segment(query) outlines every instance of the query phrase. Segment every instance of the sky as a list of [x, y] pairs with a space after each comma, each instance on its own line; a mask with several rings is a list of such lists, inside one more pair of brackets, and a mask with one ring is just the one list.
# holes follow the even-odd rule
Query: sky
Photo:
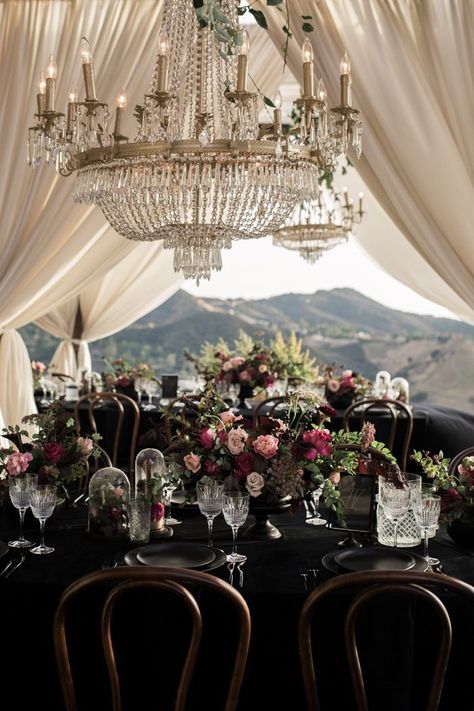
[[388, 275], [371, 260], [357, 243], [357, 235], [347, 243], [336, 248], [322, 256], [315, 265], [310, 265], [298, 255], [280, 247], [273, 246], [271, 237], [235, 242], [231, 250], [223, 250], [223, 267], [221, 272], [215, 272], [209, 281], [202, 281], [199, 286], [189, 280], [184, 283], [183, 288], [190, 293], [201, 297], [258, 299], [286, 293], [312, 293], [321, 289], [327, 290], [342, 287], [352, 288], [386, 306], [408, 312], [453, 318], [452, 314], [442, 307], [430, 302]]

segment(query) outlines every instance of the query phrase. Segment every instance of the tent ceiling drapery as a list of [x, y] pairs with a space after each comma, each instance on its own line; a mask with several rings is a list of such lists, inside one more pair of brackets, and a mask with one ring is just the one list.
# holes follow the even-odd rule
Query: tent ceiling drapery
[[[342, 0], [317, 3], [312, 0], [292, 0], [291, 5], [314, 15], [316, 29], [312, 36], [319, 76], [324, 73], [329, 88], [337, 85], [337, 66], [346, 47], [353, 59], [354, 95], [366, 122], [364, 156], [357, 168], [394, 222], [388, 221], [392, 235], [398, 235], [398, 244], [389, 242], [386, 235], [361, 234], [360, 242], [383, 268], [411, 288], [441, 304], [465, 320], [474, 320], [472, 216], [473, 205], [473, 138], [469, 128], [474, 92], [469, 87], [468, 16], [474, 9], [462, 2], [422, 4], [399, 0], [384, 3]], [[11, 330], [39, 318], [44, 328], [65, 339], [73, 335], [67, 316], [79, 299], [89, 313], [82, 337], [93, 340], [118, 330], [160, 303], [161, 293], [122, 311], [105, 308], [103, 317], [98, 314], [98, 299], [112, 287], [115, 295], [124, 264], [134, 260], [138, 275], [141, 266], [137, 248], [154, 249], [153, 262], [166, 258], [155, 245], [134, 245], [114, 234], [98, 210], [72, 204], [72, 180], [58, 178], [46, 167], [34, 172], [23, 163], [25, 131], [30, 122], [37, 80], [50, 51], [57, 53], [59, 68], [58, 101], [61, 106], [71, 85], [80, 86], [79, 44], [81, 35], [87, 35], [95, 52], [98, 94], [111, 101], [125, 83], [129, 97], [128, 130], [132, 131], [131, 109], [145, 89], [153, 62], [161, 2], [154, 0], [91, 0], [87, 3], [53, 0], [26, 0], [22, 2], [0, 2], [0, 76], [3, 92], [0, 119], [5, 137], [0, 184], [2, 251], [0, 255], [0, 327], [6, 331], [0, 342], [0, 372], [7, 373], [7, 355], [16, 344], [23, 366], [23, 382], [3, 377], [0, 402], [6, 421], [14, 422], [31, 408], [28, 356]], [[281, 64], [265, 33], [257, 28], [253, 33], [250, 63], [252, 77], [268, 96], [281, 80]], [[270, 19], [270, 35], [277, 47], [282, 47], [281, 15], [265, 4], [265, 13]], [[296, 74], [300, 69], [300, 51], [303, 35], [295, 25], [295, 37], [289, 44], [289, 65]], [[129, 282], [120, 299], [127, 308], [140, 291]], [[172, 287], [168, 280], [163, 285], [163, 299]], [[451, 62], [438, 61], [448, 50]], [[395, 222], [405, 236], [396, 232]]]
[[[301, 67], [300, 50], [304, 37], [297, 18], [309, 9], [314, 18], [315, 32], [311, 34], [318, 76], [324, 75], [332, 103], [338, 98], [330, 93], [337, 85], [338, 60], [346, 50], [352, 59], [354, 102], [363, 114], [366, 123], [362, 158], [354, 164], [368, 187], [400, 231], [399, 239], [393, 243], [366, 230], [360, 241], [373, 259], [389, 273], [422, 295], [444, 306], [464, 320], [474, 322], [474, 242], [472, 238], [474, 219], [474, 141], [471, 126], [474, 104], [471, 31], [474, 21], [474, 4], [455, 0], [451, 3], [437, 0], [427, 3], [398, 0], [382, 3], [377, 0], [345, 0], [318, 2], [311, 0], [291, 0], [294, 39], [288, 45], [288, 64], [297, 77]], [[269, 19], [269, 33], [277, 49], [283, 46], [282, 15], [278, 10], [259, 3]]]

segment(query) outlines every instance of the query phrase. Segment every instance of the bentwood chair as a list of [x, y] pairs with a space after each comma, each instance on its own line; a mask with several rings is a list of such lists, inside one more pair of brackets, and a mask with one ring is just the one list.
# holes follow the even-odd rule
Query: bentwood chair
[[[377, 417], [381, 412], [390, 419], [390, 428], [388, 436], [384, 438], [384, 443], [393, 453], [397, 432], [403, 432], [401, 454], [397, 458], [402, 471], [406, 471], [410, 443], [413, 430], [413, 416], [411, 408], [401, 401], [385, 399], [369, 398], [353, 402], [345, 411], [343, 415], [343, 427], [346, 432], [351, 432], [351, 423], [350, 418], [355, 419], [359, 428], [366, 422], [371, 422], [380, 425], [380, 421]], [[380, 434], [376, 439], [381, 439]]]
[[[140, 421], [140, 411], [136, 402], [129, 397], [120, 393], [104, 392], [102, 393], [91, 393], [83, 396], [75, 403], [74, 414], [78, 436], [84, 431], [80, 419], [81, 405], [86, 404], [90, 429], [90, 433], [100, 433], [103, 437], [101, 444], [110, 457], [113, 466], [119, 466], [119, 446], [123, 440], [123, 436], [126, 408], [132, 417], [132, 426], [130, 440], [126, 445], [130, 447], [127, 459], [127, 465], [121, 467], [128, 470], [129, 476], [133, 478], [134, 466]], [[95, 411], [107, 405], [111, 406], [116, 412], [116, 426], [114, 421], [113, 434], [111, 438], [105, 436], [107, 432], [105, 426], [100, 432], [96, 420]]]
[[68, 495], [75, 505], [80, 500], [86, 500], [88, 490], [88, 486], [91, 476], [99, 469], [105, 467], [113, 467], [112, 462], [106, 451], [99, 445], [96, 444], [94, 447], [97, 453], [97, 457], [90, 456], [86, 463], [86, 468], [83, 476], [79, 479], [71, 483], [71, 484], [68, 488]]
[[[166, 640], [162, 636], [163, 615], [169, 614], [169, 599], [172, 598], [179, 611], [175, 620], [190, 631], [184, 638], [180, 638], [183, 648], [179, 657], [174, 648], [166, 647], [166, 656], [171, 657], [177, 683], [172, 695], [174, 711], [184, 711], [189, 696], [188, 692], [198, 663], [201, 644], [210, 620], [202, 615], [202, 608], [206, 594], [219, 604], [212, 607], [214, 615], [222, 605], [235, 624], [230, 647], [224, 637], [231, 629], [221, 630], [219, 647], [212, 650], [216, 655], [228, 654], [229, 681], [222, 706], [222, 711], [235, 711], [245, 669], [250, 640], [251, 625], [249, 609], [241, 594], [227, 583], [204, 572], [179, 568], [134, 566], [108, 569], [89, 574], [72, 583], [61, 596], [54, 617], [54, 643], [65, 711], [78, 711], [78, 690], [75, 683], [72, 645], [69, 624], [73, 622], [75, 605], [83, 605], [84, 598], [90, 602], [92, 593], [96, 595], [93, 599], [100, 612], [100, 637], [109, 683], [113, 711], [122, 711], [129, 660], [134, 655], [139, 658], [145, 654], [145, 643], [155, 640], [164, 648]], [[147, 708], [166, 708], [161, 702], [165, 688], [169, 691], [170, 678], [160, 676], [160, 667], [155, 665], [150, 679], [143, 676], [131, 682], [138, 686], [150, 685]], [[138, 601], [142, 610], [145, 603], [162, 615], [157, 617], [158, 630], [147, 624], [140, 628], [139, 623], [124, 605]], [[215, 690], [215, 659], [204, 661], [205, 688], [210, 700]], [[125, 650], [120, 648], [121, 635], [131, 618], [143, 645], [138, 638], [135, 649], [124, 643]], [[83, 671], [89, 669], [90, 660], [87, 654], [76, 656], [76, 665], [83, 666]], [[118, 660], [124, 657], [123, 667], [119, 669]], [[174, 637], [178, 637], [179, 630], [175, 629]], [[98, 708], [89, 702], [89, 708]], [[152, 666], [156, 663], [152, 654]], [[134, 708], [146, 708], [138, 704]]]
[[458, 474], [457, 470], [459, 465], [465, 457], [474, 456], [474, 446], [461, 450], [456, 456], [451, 459], [448, 469], [448, 473], [451, 475], [456, 475]]
[[[468, 584], [446, 575], [407, 570], [403, 571], [374, 571], [347, 573], [331, 579], [321, 585], [306, 600], [299, 619], [298, 640], [301, 668], [308, 711], [321, 711], [332, 706], [320, 701], [320, 689], [328, 680], [317, 674], [323, 659], [312, 640], [312, 630], [318, 630], [318, 641], [321, 642], [318, 620], [328, 615], [327, 603], [333, 604], [334, 616], [331, 622], [338, 629], [337, 646], [337, 662], [333, 655], [333, 665], [337, 665], [340, 680], [343, 668], [351, 679], [353, 692], [351, 698], [357, 711], [383, 708], [394, 708], [390, 695], [390, 689], [385, 689], [386, 704], [371, 706], [368, 701], [377, 668], [374, 664], [377, 659], [383, 662], [396, 691], [402, 691], [418, 680], [425, 685], [420, 697], [424, 703], [409, 707], [427, 711], [436, 711], [439, 706], [452, 645], [452, 626], [448, 608], [453, 598], [462, 598], [461, 603], [467, 611], [471, 625], [474, 611], [474, 588]], [[415, 664], [417, 660], [410, 657], [420, 635], [426, 638], [428, 629], [432, 643], [428, 650], [430, 657], [427, 663], [428, 674], [410, 675], [401, 658], [394, 660], [393, 668], [385, 655], [390, 648], [407, 652], [409, 661]], [[375, 630], [385, 649], [366, 643], [361, 655], [363, 637]], [[396, 640], [397, 632], [407, 637]], [[345, 654], [344, 662], [339, 658]]]

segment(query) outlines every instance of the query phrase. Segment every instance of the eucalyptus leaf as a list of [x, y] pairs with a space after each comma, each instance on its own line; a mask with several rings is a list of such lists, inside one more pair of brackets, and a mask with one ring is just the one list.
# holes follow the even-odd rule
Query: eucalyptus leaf
[[308, 22], [304, 22], [302, 25], [302, 30], [306, 33], [308, 33], [313, 32], [314, 28], [312, 24]]
[[281, 4], [282, 4], [283, 0], [266, 0], [267, 7], [268, 6], [275, 6]]
[[263, 95], [263, 100], [265, 104], [273, 108], [276, 108], [274, 103], [267, 97]]
[[256, 10], [252, 8], [249, 8], [249, 12], [253, 15], [258, 25], [265, 29], [268, 29], [268, 26], [266, 18], [263, 12]]

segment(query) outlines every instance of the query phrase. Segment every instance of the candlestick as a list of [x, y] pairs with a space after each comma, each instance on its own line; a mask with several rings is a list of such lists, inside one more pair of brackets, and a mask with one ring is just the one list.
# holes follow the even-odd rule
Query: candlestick
[[157, 88], [158, 92], [168, 92], [168, 62], [169, 42], [167, 36], [163, 33], [161, 33], [158, 42], [158, 81]]
[[115, 120], [115, 125], [113, 134], [116, 139], [121, 136], [121, 124], [123, 112], [126, 105], [126, 95], [125, 90], [122, 90], [119, 95], [117, 99], [116, 115]]
[[348, 207], [349, 207], [349, 203], [348, 192], [347, 187], [345, 187], [344, 186], [343, 191], [345, 202], [345, 206]]
[[55, 103], [55, 82], [57, 75], [57, 66], [53, 54], [50, 54], [49, 60], [46, 69], [45, 106], [45, 110], [50, 112], [54, 111]]
[[313, 50], [309, 38], [306, 38], [303, 44], [302, 52], [303, 70], [303, 92], [305, 97], [312, 97], [314, 93], [314, 81], [313, 68], [314, 64], [313, 59], [314, 59]]
[[89, 43], [85, 37], [82, 37], [81, 42], [81, 55], [85, 88], [86, 96], [86, 101], [96, 101], [96, 97], [95, 82], [93, 62]]
[[247, 92], [247, 76], [249, 43], [249, 36], [247, 30], [244, 30], [241, 34], [242, 40], [237, 50], [238, 54], [237, 81], [237, 92]]
[[46, 83], [43, 71], [41, 74], [39, 85], [39, 91], [37, 95], [37, 112], [40, 116], [44, 113], [45, 107], [45, 101]]
[[350, 73], [351, 67], [349, 58], [346, 52], [341, 60], [340, 67], [340, 77], [341, 99], [341, 106], [349, 106], [350, 104], [349, 92], [350, 82]]
[[359, 213], [362, 214], [363, 195], [363, 193], [362, 192], [360, 193], [359, 194]]
[[69, 94], [69, 101], [67, 107], [67, 120], [66, 131], [68, 134], [72, 134], [74, 129], [74, 123], [76, 119], [77, 115], [77, 92], [73, 88]]
[[282, 134], [282, 115], [281, 111], [282, 99], [281, 93], [278, 89], [273, 97], [273, 101], [275, 108], [273, 113], [274, 121], [274, 134], [278, 136]]

